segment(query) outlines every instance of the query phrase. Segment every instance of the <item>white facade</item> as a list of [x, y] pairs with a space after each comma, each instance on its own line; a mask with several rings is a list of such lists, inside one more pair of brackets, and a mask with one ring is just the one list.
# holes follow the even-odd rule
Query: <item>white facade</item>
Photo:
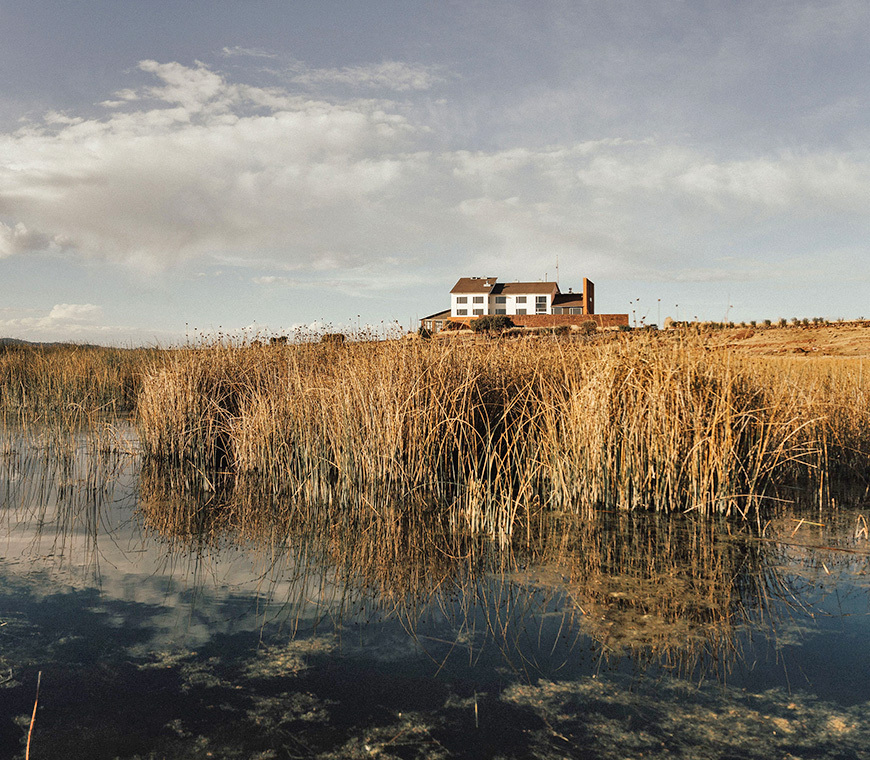
[[492, 313], [489, 309], [491, 297], [488, 292], [483, 291], [478, 293], [473, 293], [451, 294], [451, 316], [473, 316], [486, 315]]
[[[552, 314], [554, 292], [541, 293], [543, 283], [511, 283], [507, 285], [501, 285], [492, 280], [485, 280], [480, 278], [480, 291], [467, 289], [457, 293], [451, 293], [451, 317], [468, 317], [492, 315]], [[525, 291], [524, 285], [532, 286]], [[558, 287], [551, 288], [558, 293]]]

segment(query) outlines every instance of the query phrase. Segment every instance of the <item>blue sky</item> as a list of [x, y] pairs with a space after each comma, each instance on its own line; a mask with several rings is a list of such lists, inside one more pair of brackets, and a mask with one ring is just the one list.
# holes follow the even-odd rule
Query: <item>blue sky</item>
[[414, 319], [447, 306], [449, 289], [460, 276], [495, 275], [504, 280], [556, 279], [566, 289], [594, 280], [599, 312], [634, 312], [651, 323], [667, 316], [719, 320], [868, 316], [870, 197], [870, 4], [853, 0], [769, 2], [546, 2], [219, 2], [1, 0], [0, 10], [0, 336], [123, 344], [174, 343], [190, 332], [284, 332], [318, 325], [412, 324]]

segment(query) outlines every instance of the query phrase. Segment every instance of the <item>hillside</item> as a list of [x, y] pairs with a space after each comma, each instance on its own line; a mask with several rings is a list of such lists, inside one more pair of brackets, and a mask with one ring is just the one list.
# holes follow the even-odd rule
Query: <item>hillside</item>
[[778, 327], [732, 328], [712, 332], [709, 338], [709, 345], [726, 348], [751, 355], [790, 355], [855, 357], [870, 356], [870, 321], [829, 323], [819, 325]]

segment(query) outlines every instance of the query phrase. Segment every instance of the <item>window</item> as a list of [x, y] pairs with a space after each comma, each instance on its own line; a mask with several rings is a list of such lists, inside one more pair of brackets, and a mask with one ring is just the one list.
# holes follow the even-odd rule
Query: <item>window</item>
[[459, 304], [466, 304], [467, 302], [467, 296], [457, 296], [456, 299], [456, 303]]
[[467, 309], [457, 309], [456, 311], [456, 315], [459, 316], [465, 316], [469, 313]]
[[536, 296], [536, 313], [546, 313], [547, 309], [547, 296]]
[[546, 304], [547, 298], [546, 296], [536, 296], [536, 304], [542, 304], [540, 303]]
[[570, 313], [573, 314], [582, 314], [582, 308], [580, 307], [571, 307], [570, 309]]
[[495, 299], [495, 303], [498, 304], [506, 304], [507, 300], [507, 298], [503, 296], [496, 296]]
[[504, 308], [496, 308], [495, 310], [495, 314], [498, 315], [505, 315], [506, 313], [506, 309]]
[[562, 314], [563, 312], [563, 308], [561, 307], [553, 307], [552, 312], [554, 314]]
[[482, 296], [474, 296], [473, 299], [473, 303], [481, 303], [481, 305], [484, 301], [484, 297]]
[[440, 331], [443, 327], [443, 321], [439, 320], [438, 320], [434, 323], [435, 327], [435, 331]]
[[526, 296], [517, 296], [516, 299], [516, 303], [521, 303], [525, 304], [527, 300]]
[[517, 309], [516, 310], [516, 314], [519, 315], [524, 315], [527, 313], [525, 308], [519, 308]]
[[473, 310], [473, 315], [478, 316], [483, 315], [483, 309], [480, 309], [476, 308], [474, 309]]

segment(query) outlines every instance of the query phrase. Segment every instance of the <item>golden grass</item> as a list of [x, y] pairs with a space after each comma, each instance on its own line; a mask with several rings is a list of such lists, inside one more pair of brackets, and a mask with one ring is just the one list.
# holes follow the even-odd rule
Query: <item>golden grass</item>
[[707, 350], [701, 340], [632, 336], [592, 342], [550, 341], [413, 341], [258, 347], [217, 345], [174, 352], [155, 363], [144, 379], [138, 403], [138, 422], [145, 456], [157, 462], [192, 465], [205, 475], [218, 470], [256, 479], [267, 492], [294, 500], [340, 503], [345, 509], [359, 510], [386, 497], [414, 498], [447, 506], [454, 517], [472, 530], [506, 538], [539, 505], [583, 515], [600, 508], [755, 514], [765, 499], [807, 495], [818, 504], [828, 504], [841, 482], [866, 486], [868, 458], [868, 381], [856, 360], [760, 359]]
[[142, 370], [153, 361], [158, 352], [146, 349], [132, 350], [69, 345], [56, 346], [0, 346], [0, 415], [33, 421], [54, 422], [60, 421], [71, 425], [80, 424], [98, 417], [110, 417], [131, 412], [134, 407]]

